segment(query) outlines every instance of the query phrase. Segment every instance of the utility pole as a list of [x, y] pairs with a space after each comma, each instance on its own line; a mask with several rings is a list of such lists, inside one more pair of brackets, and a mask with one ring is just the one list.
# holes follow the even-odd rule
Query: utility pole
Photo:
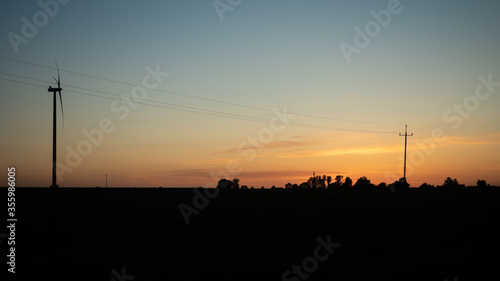
[[106, 180], [105, 182], [106, 184], [105, 183], [106, 189], [108, 187], [107, 182], [107, 176], [108, 178], [107, 172], [105, 176]]
[[413, 136], [413, 133], [412, 133], [409, 135], [407, 132], [407, 126], [405, 123], [405, 131], [404, 135], [401, 133], [399, 133], [399, 136], [404, 136], [405, 138], [405, 144], [404, 161], [404, 177], [403, 177], [406, 183], [406, 160], [407, 144], [407, 138], [408, 136]]

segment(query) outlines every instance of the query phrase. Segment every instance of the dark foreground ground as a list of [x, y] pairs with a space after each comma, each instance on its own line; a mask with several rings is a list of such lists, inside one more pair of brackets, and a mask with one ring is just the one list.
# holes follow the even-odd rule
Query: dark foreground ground
[[[500, 247], [499, 208], [500, 190], [466, 190], [451, 192], [414, 190], [404, 194], [385, 192], [265, 190], [243, 190], [222, 192], [197, 214], [190, 217], [191, 223], [187, 226], [177, 206], [183, 202], [193, 207], [193, 189], [31, 189], [17, 188], [16, 193], [16, 208], [18, 221], [16, 227], [16, 274], [17, 280], [211, 280], [281, 280], [284, 272], [305, 261], [311, 272], [301, 276], [291, 274], [284, 280], [453, 280], [457, 276], [457, 280], [499, 280], [499, 253]], [[313, 258], [319, 237], [326, 241], [329, 234], [332, 241], [341, 244], [326, 260], [314, 263]], [[6, 240], [1, 242], [2, 264], [6, 264]]]

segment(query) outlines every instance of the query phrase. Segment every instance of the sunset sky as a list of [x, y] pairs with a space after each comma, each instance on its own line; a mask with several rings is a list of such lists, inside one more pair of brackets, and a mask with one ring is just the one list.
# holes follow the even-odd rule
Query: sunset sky
[[354, 181], [364, 175], [375, 184], [397, 180], [403, 173], [404, 137], [399, 136], [409, 124], [407, 178], [411, 186], [417, 187], [424, 182], [440, 186], [446, 177], [456, 178], [460, 184], [473, 185], [482, 178], [492, 185], [500, 185], [500, 1], [407, 0], [359, 1], [180, 0], [172, 1], [40, 1], [48, 4], [44, 8], [36, 1], [9, 1], [1, 11], [0, 69], [1, 103], [0, 163], [4, 170], [0, 175], [1, 187], [7, 184], [7, 167], [16, 166], [18, 186], [48, 187], [51, 183], [53, 95], [47, 92], [48, 86], [55, 87], [55, 61], [59, 64], [64, 110], [64, 129], [58, 100], [58, 161], [61, 165], [58, 183], [60, 187], [105, 186], [105, 173], [110, 187], [174, 187], [215, 186], [219, 178], [239, 178], [241, 186], [283, 186], [288, 182], [300, 184], [313, 174], [350, 176]]

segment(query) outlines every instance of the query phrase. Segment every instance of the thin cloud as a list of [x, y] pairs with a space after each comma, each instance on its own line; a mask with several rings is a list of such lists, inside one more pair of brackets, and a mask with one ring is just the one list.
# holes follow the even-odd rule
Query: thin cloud
[[373, 154], [392, 153], [396, 153], [401, 152], [401, 146], [388, 146], [384, 147], [366, 147], [348, 148], [330, 149], [309, 151], [305, 150], [306, 151], [296, 151], [292, 153], [282, 154], [278, 157], [287, 158], [299, 158], [318, 157], [339, 155], [358, 154]]
[[230, 162], [233, 161], [239, 161], [242, 159], [240, 158], [217, 158], [215, 159], [209, 159], [189, 160], [184, 160], [182, 164], [190, 166], [196, 165], [209, 166], [216, 166], [225, 165]]
[[130, 120], [129, 123], [143, 123], [152, 121], [155, 119], [144, 119], [140, 120]]
[[470, 145], [474, 146], [481, 145], [500, 144], [500, 133], [495, 133], [491, 134], [487, 134], [478, 136], [448, 136], [444, 138], [440, 141], [436, 142], [436, 140], [431, 138], [426, 138], [422, 140], [422, 142], [429, 143], [436, 143], [442, 145], [450, 144], [463, 145]]
[[[266, 150], [279, 150], [295, 148], [295, 149], [299, 148], [303, 148], [318, 145], [325, 144], [325, 142], [321, 141], [313, 141], [307, 140], [305, 141], [285, 141], [271, 142], [267, 144], [263, 144], [263, 148]], [[240, 148], [235, 148], [231, 149], [214, 152], [211, 154], [224, 154], [239, 153]], [[253, 146], [247, 145], [241, 148], [242, 150], [250, 148], [253, 148]]]
[[447, 141], [447, 142], [451, 144], [468, 145], [472, 145], [476, 146], [479, 145], [500, 144], [500, 135], [488, 135], [490, 136], [479, 137], [457, 136], [450, 137]]
[[[310, 147], [329, 144], [330, 146], [332, 142], [339, 143], [348, 143], [350, 144], [357, 141], [366, 141], [367, 139], [371, 139], [375, 137], [373, 134], [345, 132], [321, 132], [317, 133], [304, 135], [298, 135], [292, 136], [292, 139], [298, 139], [300, 140], [280, 141], [276, 141], [265, 144], [261, 144], [266, 152], [278, 150], [288, 152], [300, 150], [304, 150]], [[224, 154], [239, 153], [239, 149], [236, 147], [231, 149], [213, 152], [212, 154]], [[241, 148], [242, 149], [250, 148], [253, 146], [247, 145]]]

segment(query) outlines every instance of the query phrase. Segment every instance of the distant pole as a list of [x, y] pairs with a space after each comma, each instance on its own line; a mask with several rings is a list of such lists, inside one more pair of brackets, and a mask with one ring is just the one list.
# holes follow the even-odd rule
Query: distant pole
[[107, 174], [105, 175], [106, 181], [106, 185], [105, 183], [106, 189], [108, 187], [107, 180], [108, 175]]
[[404, 177], [403, 177], [406, 182], [406, 161], [407, 145], [407, 137], [410, 136], [413, 136], [413, 133], [412, 133], [409, 135], [408, 135], [407, 130], [407, 126], [405, 123], [405, 131], [404, 135], [401, 133], [399, 133], [399, 136], [404, 136], [405, 138], [405, 144], [404, 161]]

